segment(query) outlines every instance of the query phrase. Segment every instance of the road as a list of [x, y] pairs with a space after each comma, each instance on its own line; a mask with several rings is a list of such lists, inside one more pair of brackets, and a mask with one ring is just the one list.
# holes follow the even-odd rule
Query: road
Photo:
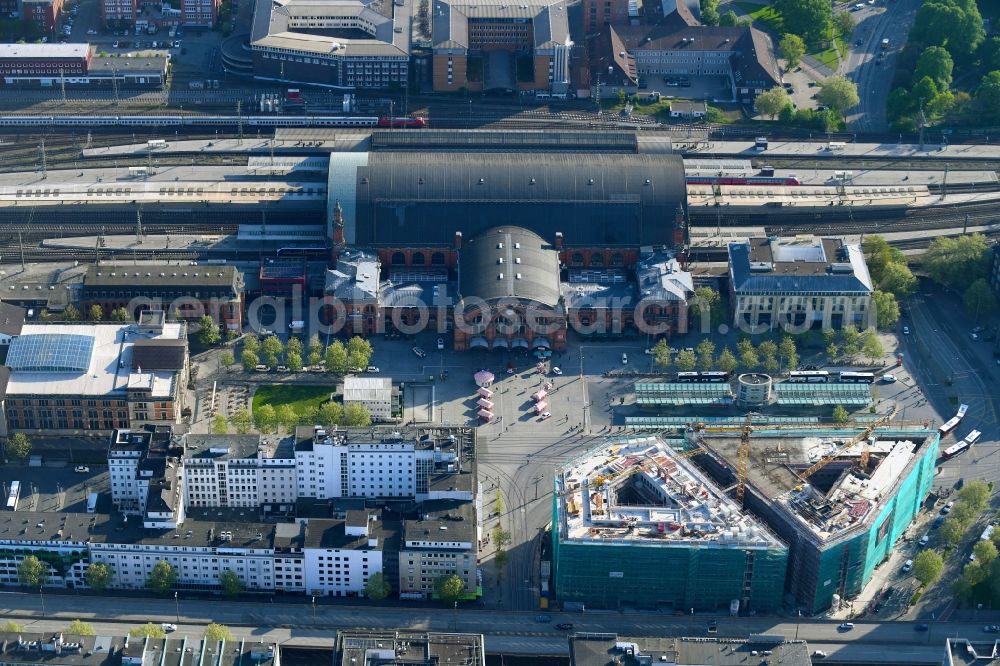
[[[121, 632], [134, 625], [152, 621], [178, 623], [181, 633], [200, 634], [202, 626], [213, 621], [232, 627], [235, 635], [284, 642], [302, 637], [332, 637], [331, 630], [350, 628], [431, 630], [484, 633], [488, 649], [502, 641], [509, 646], [520, 641], [534, 649], [548, 649], [550, 653], [566, 651], [565, 633], [555, 629], [555, 622], [572, 622], [577, 632], [613, 632], [623, 636], [677, 636], [706, 637], [708, 618], [647, 613], [591, 612], [552, 615], [552, 624], [534, 623], [532, 614], [463, 607], [459, 612], [444, 608], [405, 608], [333, 605], [266, 603], [239, 603], [181, 598], [176, 606], [173, 599], [86, 597], [47, 595], [45, 599], [46, 616], [41, 618], [39, 595], [32, 593], [0, 593], [0, 615], [46, 631], [61, 628], [72, 618], [95, 623], [100, 631]], [[858, 645], [940, 646], [947, 636], [979, 637], [982, 627], [975, 623], [929, 623], [929, 631], [916, 631], [916, 624], [907, 622], [856, 623], [851, 631], [839, 631], [837, 622], [809, 621], [794, 622], [781, 619], [718, 617], [718, 637], [745, 637], [751, 633], [777, 634], [827, 646]]]
[[[871, 132], [885, 132], [888, 127], [885, 104], [892, 84], [896, 55], [904, 44], [917, 10], [921, 4], [920, 0], [879, 0], [879, 4], [873, 9], [865, 9], [856, 13], [859, 22], [854, 34], [854, 40], [861, 40], [861, 46], [852, 45], [846, 63], [841, 72], [857, 84], [860, 103], [848, 114], [847, 121], [849, 126], [860, 131]], [[889, 48], [884, 51], [885, 55], [879, 63], [879, 55], [883, 53], [882, 39], [889, 39]]]

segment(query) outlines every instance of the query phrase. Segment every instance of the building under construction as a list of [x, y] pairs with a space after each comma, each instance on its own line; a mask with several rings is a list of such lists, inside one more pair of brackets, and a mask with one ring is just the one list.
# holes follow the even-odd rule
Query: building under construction
[[[744, 492], [744, 509], [765, 522], [788, 547], [788, 571], [785, 583], [786, 601], [807, 613], [819, 612], [855, 597], [871, 578], [875, 568], [889, 556], [894, 545], [916, 516], [933, 483], [939, 440], [938, 432], [921, 426], [884, 425], [872, 435], [873, 427], [783, 430], [770, 426], [761, 426], [750, 435]], [[707, 453], [696, 456], [697, 464], [708, 472], [717, 484], [739, 488], [741, 429], [709, 428], [691, 436]]]
[[573, 461], [556, 473], [553, 509], [553, 557], [555, 568], [555, 592], [559, 599], [602, 608], [632, 607], [655, 608], [773, 612], [781, 607], [789, 549], [756, 518], [745, 512], [704, 474], [657, 436], [610, 440], [605, 445]]

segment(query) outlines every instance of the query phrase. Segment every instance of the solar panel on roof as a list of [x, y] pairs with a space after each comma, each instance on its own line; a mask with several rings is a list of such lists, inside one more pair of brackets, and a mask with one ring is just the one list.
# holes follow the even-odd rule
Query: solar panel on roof
[[11, 345], [6, 364], [14, 371], [69, 372], [86, 372], [89, 368], [94, 346], [94, 338], [89, 335], [47, 333], [24, 335], [14, 339]]

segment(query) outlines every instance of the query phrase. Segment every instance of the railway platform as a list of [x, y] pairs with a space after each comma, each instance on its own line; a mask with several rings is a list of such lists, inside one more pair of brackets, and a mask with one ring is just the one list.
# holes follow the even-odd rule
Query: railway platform
[[690, 148], [685, 153], [692, 157], [733, 157], [738, 156], [746, 158], [792, 157], [822, 159], [853, 158], [914, 160], [946, 160], [950, 161], [973, 160], [1000, 160], [1000, 145], [976, 144], [954, 144], [925, 143], [923, 147], [917, 144], [851, 143], [815, 141], [803, 142], [770, 140], [766, 150], [756, 150], [754, 141], [720, 141], [714, 140]]

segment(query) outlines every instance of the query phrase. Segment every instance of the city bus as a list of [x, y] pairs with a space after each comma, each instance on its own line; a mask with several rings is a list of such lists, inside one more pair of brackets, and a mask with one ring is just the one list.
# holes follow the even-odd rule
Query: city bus
[[20, 482], [16, 480], [11, 483], [6, 505], [6, 509], [10, 511], [16, 511], [20, 496]]
[[965, 404], [961, 404], [955, 416], [951, 419], [939, 427], [939, 434], [943, 436], [949, 433], [957, 427], [966, 413], [969, 406]]
[[694, 382], [698, 383], [721, 382], [729, 381], [730, 376], [728, 372], [718, 371], [709, 371], [707, 372], [681, 372], [677, 373], [677, 382], [682, 383], [690, 383]]
[[839, 381], [849, 383], [874, 383], [875, 379], [875, 373], [855, 372], [841, 372], [839, 375]]
[[830, 373], [824, 370], [816, 370], [814, 371], [791, 371], [789, 374], [789, 382], [800, 383], [825, 383], [829, 381]]
[[963, 439], [957, 443], [946, 449], [942, 455], [943, 459], [947, 460], [961, 453], [970, 448], [981, 436], [981, 432], [977, 430], [973, 430]]

